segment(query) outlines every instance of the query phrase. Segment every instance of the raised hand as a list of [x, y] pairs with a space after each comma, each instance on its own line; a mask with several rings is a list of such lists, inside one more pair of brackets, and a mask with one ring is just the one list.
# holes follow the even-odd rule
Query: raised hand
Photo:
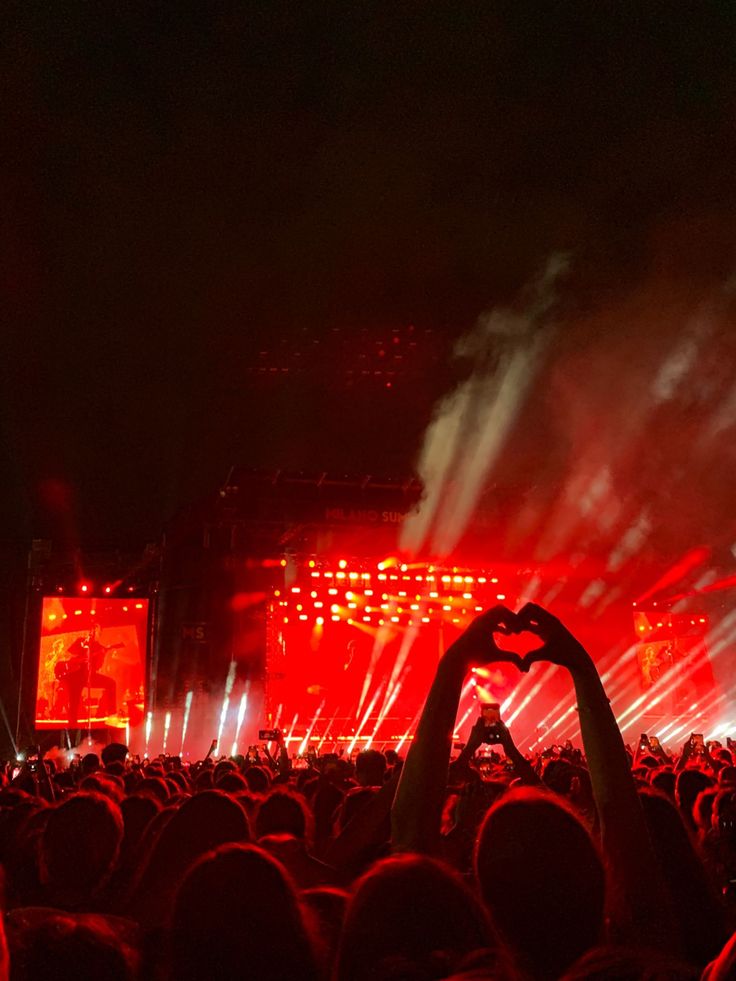
[[522, 670], [527, 670], [531, 664], [540, 661], [546, 661], [564, 667], [573, 672], [582, 672], [597, 675], [593, 661], [585, 649], [561, 621], [537, 604], [527, 603], [515, 616], [515, 622], [518, 630], [528, 631], [537, 635], [543, 642], [543, 646], [524, 657]]
[[485, 664], [492, 661], [505, 661], [513, 664], [523, 671], [523, 661], [520, 656], [512, 652], [501, 649], [494, 640], [494, 633], [509, 634], [518, 632], [517, 615], [501, 604], [482, 613], [472, 621], [466, 629], [448, 649], [446, 657], [461, 662], [468, 668], [475, 664]]

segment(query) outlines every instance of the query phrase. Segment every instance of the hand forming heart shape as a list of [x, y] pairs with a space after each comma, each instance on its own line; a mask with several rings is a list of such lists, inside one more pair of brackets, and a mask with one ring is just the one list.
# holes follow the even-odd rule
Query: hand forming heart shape
[[526, 673], [535, 661], [545, 661], [573, 670], [596, 671], [592, 661], [582, 646], [559, 620], [543, 608], [533, 603], [527, 603], [516, 613], [499, 604], [477, 616], [450, 649], [467, 663], [486, 663], [493, 660], [511, 663]]

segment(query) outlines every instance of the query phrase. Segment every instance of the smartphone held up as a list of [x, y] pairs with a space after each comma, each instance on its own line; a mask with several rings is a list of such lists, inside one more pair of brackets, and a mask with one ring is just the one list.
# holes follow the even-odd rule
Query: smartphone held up
[[503, 731], [500, 710], [500, 705], [497, 703], [487, 703], [480, 706], [480, 713], [485, 726], [484, 739], [484, 743], [489, 744], [498, 744], [502, 742], [503, 738]]

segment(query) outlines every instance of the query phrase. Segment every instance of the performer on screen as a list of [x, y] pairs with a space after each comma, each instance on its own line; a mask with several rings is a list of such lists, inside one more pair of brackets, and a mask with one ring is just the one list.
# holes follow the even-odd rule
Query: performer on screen
[[116, 710], [116, 685], [114, 679], [100, 672], [107, 651], [124, 646], [120, 644], [105, 646], [98, 641], [99, 625], [94, 623], [89, 632], [85, 635], [76, 639], [67, 649], [67, 658], [56, 665], [57, 676], [66, 697], [70, 726], [75, 727], [79, 722], [79, 711], [83, 688], [101, 688], [103, 692], [97, 713], [102, 716], [112, 715]]

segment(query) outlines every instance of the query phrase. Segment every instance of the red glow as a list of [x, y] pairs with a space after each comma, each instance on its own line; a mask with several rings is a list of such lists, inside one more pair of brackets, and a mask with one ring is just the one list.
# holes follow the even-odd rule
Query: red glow
[[[100, 601], [89, 598], [68, 600], [55, 596], [43, 598], [35, 718], [36, 728], [66, 728], [71, 722], [70, 714], [76, 714], [76, 721], [103, 725], [133, 726], [143, 721], [144, 689], [144, 665], [148, 600], [138, 602], [132, 615], [119, 599], [106, 601], [100, 609]], [[87, 690], [88, 660], [91, 665], [91, 685]], [[70, 613], [74, 614], [73, 620], [66, 624]]]
[[678, 583], [689, 573], [707, 560], [710, 554], [710, 549], [705, 547], [699, 547], [688, 552], [676, 563], [651, 587], [642, 594], [638, 599], [640, 603]]

